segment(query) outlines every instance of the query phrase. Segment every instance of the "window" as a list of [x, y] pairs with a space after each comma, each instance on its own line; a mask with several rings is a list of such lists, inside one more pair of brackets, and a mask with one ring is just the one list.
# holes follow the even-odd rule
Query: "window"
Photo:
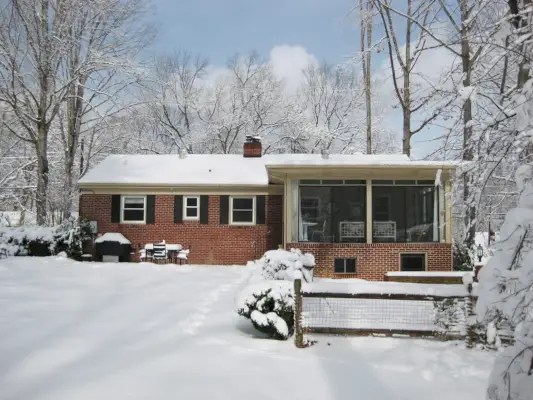
[[400, 255], [400, 267], [401, 271], [426, 271], [426, 253], [405, 253]]
[[199, 220], [199, 207], [200, 201], [198, 196], [192, 197], [185, 196], [183, 199], [183, 220]]
[[352, 274], [356, 273], [356, 258], [336, 258], [334, 261], [334, 272], [343, 274], [344, 273], [352, 273]]
[[255, 224], [255, 197], [231, 197], [230, 214], [230, 223], [234, 225], [251, 225]]
[[146, 223], [146, 196], [122, 196], [121, 223]]

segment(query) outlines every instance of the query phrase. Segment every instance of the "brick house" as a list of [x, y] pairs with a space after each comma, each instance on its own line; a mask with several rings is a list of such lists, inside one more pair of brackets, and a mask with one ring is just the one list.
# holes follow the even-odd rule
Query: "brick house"
[[386, 272], [404, 270], [450, 271], [452, 267], [450, 181], [456, 166], [451, 162], [410, 161], [405, 155], [362, 155], [294, 154], [262, 155], [261, 141], [248, 137], [241, 155], [111, 155], [80, 179], [80, 216], [97, 223], [97, 233], [120, 232], [131, 241], [136, 251], [146, 244], [164, 240], [168, 243], [179, 243], [191, 248], [189, 260], [192, 264], [244, 265], [247, 261], [259, 258], [264, 252], [282, 245], [286, 248], [296, 247], [314, 254], [317, 262], [316, 276], [381, 280]]

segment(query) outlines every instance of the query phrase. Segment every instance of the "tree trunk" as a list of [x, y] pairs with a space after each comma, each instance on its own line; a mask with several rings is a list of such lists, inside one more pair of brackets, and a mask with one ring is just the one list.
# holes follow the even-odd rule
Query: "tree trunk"
[[[411, 20], [408, 20], [406, 28], [405, 45], [405, 56], [403, 72], [403, 147], [403, 153], [410, 157], [410, 150], [411, 152], [410, 142], [412, 134], [411, 131], [411, 106], [410, 85], [411, 61], [411, 32], [412, 24]], [[412, 0], [408, 0], [407, 5], [407, 15], [412, 18]]]
[[[464, 242], [470, 247], [474, 242], [476, 229], [476, 214], [475, 199], [472, 194], [471, 187], [473, 178], [472, 171], [464, 171], [463, 182], [464, 187], [463, 194], [463, 199], [465, 206], [465, 214], [464, 218], [465, 230]], [[468, 0], [461, 0], [460, 7], [462, 25], [460, 34], [461, 36], [461, 56], [463, 77], [463, 88], [471, 88], [471, 61], [469, 37], [469, 31], [468, 27], [465, 23], [469, 18], [469, 7]], [[463, 108], [463, 161], [473, 161], [474, 155], [472, 137], [473, 128], [472, 125], [472, 104], [471, 95], [464, 101]]]
[[372, 154], [372, 108], [371, 85], [371, 54], [370, 49], [372, 45], [372, 23], [373, 1], [368, 0], [365, 11], [364, 0], [360, 0], [360, 16], [361, 20], [360, 33], [360, 40], [362, 59], [362, 65], [364, 84], [366, 116], [366, 132], [367, 154]]
[[39, 123], [38, 129], [39, 135], [36, 145], [37, 163], [37, 179], [36, 202], [36, 221], [38, 225], [46, 225], [47, 209], [47, 196], [49, 176], [49, 168], [47, 154], [47, 133], [46, 128], [43, 123]]

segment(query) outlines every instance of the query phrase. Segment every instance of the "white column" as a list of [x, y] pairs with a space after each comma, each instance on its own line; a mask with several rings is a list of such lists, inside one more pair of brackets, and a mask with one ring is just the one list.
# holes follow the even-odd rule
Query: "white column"
[[367, 179], [366, 184], [366, 243], [372, 243], [372, 234], [373, 230], [372, 217], [372, 181]]

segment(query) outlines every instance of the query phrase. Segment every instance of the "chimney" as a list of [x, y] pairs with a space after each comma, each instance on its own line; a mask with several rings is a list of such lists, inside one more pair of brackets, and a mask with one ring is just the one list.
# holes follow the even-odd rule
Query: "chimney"
[[246, 157], [261, 157], [262, 155], [262, 146], [260, 137], [256, 136], [247, 135], [245, 141], [243, 148], [243, 156]]

